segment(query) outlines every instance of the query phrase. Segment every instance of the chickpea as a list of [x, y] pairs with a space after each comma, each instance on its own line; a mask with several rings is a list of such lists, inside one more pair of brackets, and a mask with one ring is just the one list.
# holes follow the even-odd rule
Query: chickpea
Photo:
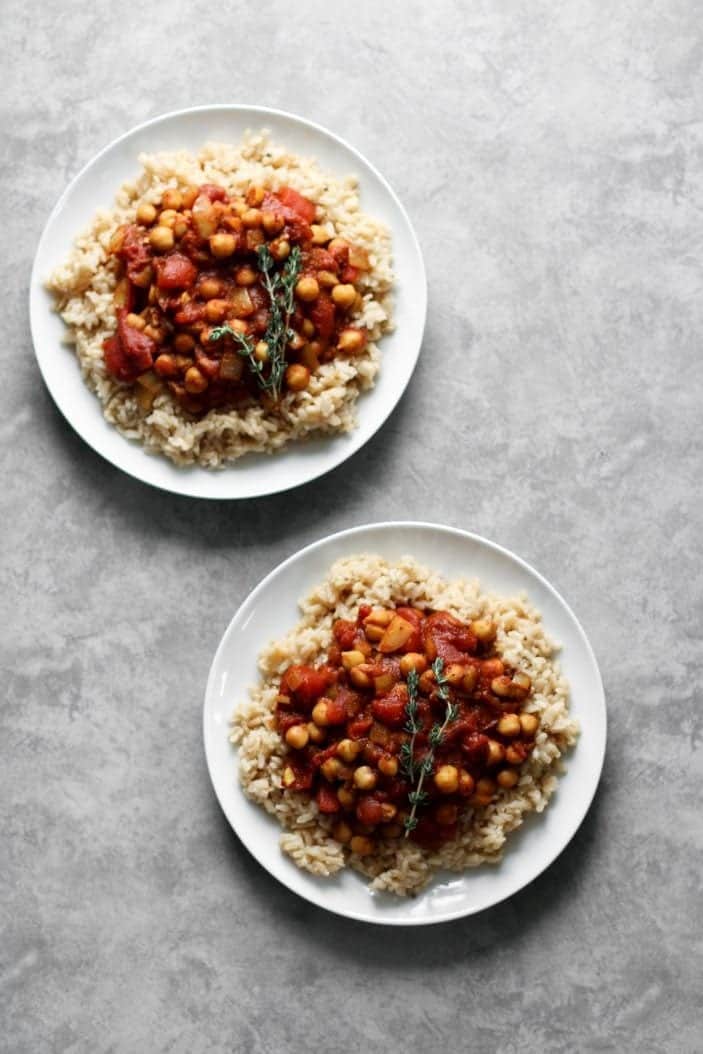
[[442, 826], [449, 826], [456, 822], [458, 814], [458, 809], [456, 805], [452, 803], [443, 803], [436, 808], [435, 813], [435, 817], [438, 824]]
[[244, 226], [250, 229], [255, 229], [261, 227], [262, 223], [262, 212], [257, 208], [249, 208], [241, 215], [242, 222]]
[[227, 258], [235, 252], [237, 242], [233, 234], [225, 233], [215, 233], [209, 237], [209, 244], [212, 255], [219, 259]]
[[473, 776], [468, 772], [466, 770], [462, 769], [459, 774], [459, 784], [458, 788], [460, 795], [468, 797], [474, 792], [475, 782]]
[[330, 239], [330, 233], [325, 225], [311, 224], [312, 240], [313, 245], [321, 246], [328, 243]]
[[447, 683], [453, 687], [457, 687], [462, 684], [466, 669], [464, 665], [460, 663], [450, 663], [446, 665], [444, 672], [444, 677]]
[[174, 222], [173, 227], [174, 234], [176, 238], [181, 238], [188, 231], [188, 223], [185, 217], [184, 217], [179, 214]]
[[370, 766], [363, 765], [359, 767], [354, 771], [353, 780], [355, 786], [361, 790], [371, 790], [376, 786], [377, 780], [376, 774]]
[[194, 187], [188, 187], [182, 191], [182, 208], [191, 209], [199, 193], [198, 188]]
[[264, 363], [269, 360], [269, 347], [267, 342], [263, 341], [258, 341], [254, 349], [254, 356], [259, 362]]
[[[146, 288], [150, 286], [153, 280], [153, 267], [148, 263], [145, 267], [131, 277], [132, 284], [140, 288]], [[150, 291], [150, 299], [151, 297], [151, 289]]]
[[349, 677], [354, 686], [362, 689], [371, 687], [372, 682], [368, 674], [358, 667], [353, 667], [349, 673]]
[[156, 251], [163, 252], [172, 249], [175, 243], [174, 232], [167, 226], [158, 225], [150, 230], [149, 239], [151, 245]]
[[307, 729], [310, 741], [314, 743], [319, 744], [323, 742], [325, 738], [325, 731], [313, 722], [309, 722], [306, 727]]
[[331, 295], [335, 304], [342, 309], [347, 310], [353, 305], [356, 298], [356, 292], [355, 287], [351, 284], [337, 284], [332, 289]]
[[330, 724], [329, 719], [327, 699], [322, 698], [314, 706], [311, 714], [314, 723], [320, 727], [325, 727]]
[[384, 829], [383, 834], [384, 838], [399, 838], [403, 833], [403, 827], [400, 823], [394, 822], [387, 825]]
[[208, 386], [208, 381], [196, 366], [192, 366], [186, 372], [184, 380], [184, 384], [187, 392], [191, 394], [198, 394], [204, 391]]
[[393, 755], [383, 755], [378, 762], [378, 768], [381, 773], [386, 776], [393, 777], [397, 775], [398, 769], [398, 761]]
[[193, 350], [195, 342], [192, 336], [187, 333], [178, 333], [175, 337], [173, 342], [174, 350], [180, 354], [187, 354]]
[[357, 741], [349, 739], [343, 739], [337, 744], [336, 751], [338, 756], [345, 762], [350, 763], [356, 759], [361, 751], [362, 747], [361, 743]]
[[512, 743], [506, 749], [505, 758], [508, 763], [514, 765], [521, 765], [525, 759], [529, 748], [527, 748], [523, 743]]
[[513, 787], [517, 784], [520, 775], [513, 769], [504, 769], [497, 773], [496, 779], [499, 786], [504, 789], [509, 789]]
[[208, 321], [212, 323], [222, 322], [228, 314], [230, 307], [230, 302], [223, 299], [210, 299], [205, 306], [205, 316]]
[[257, 274], [251, 266], [248, 265], [244, 265], [236, 269], [235, 277], [235, 281], [238, 286], [247, 287], [253, 285], [257, 280]]
[[403, 676], [407, 677], [411, 670], [415, 670], [419, 674], [423, 673], [427, 668], [427, 659], [420, 653], [412, 652], [408, 652], [401, 657], [400, 662], [400, 671]]
[[337, 792], [338, 799], [340, 803], [344, 808], [348, 809], [352, 808], [355, 802], [356, 798], [354, 791], [351, 788], [344, 786], [339, 788]]
[[341, 661], [343, 666], [347, 671], [351, 670], [354, 666], [358, 666], [366, 661], [366, 657], [361, 651], [355, 649], [353, 650], [341, 652]]
[[370, 838], [363, 836], [357, 835], [352, 837], [349, 844], [352, 852], [358, 855], [363, 856], [372, 854], [374, 851], [374, 843]]
[[204, 278], [199, 282], [198, 291], [201, 297], [206, 300], [215, 299], [221, 295], [223, 288], [222, 284], [217, 278]]
[[340, 821], [332, 828], [332, 832], [334, 839], [342, 844], [347, 844], [351, 841], [353, 833], [349, 825], [345, 821]]
[[267, 235], [274, 236], [282, 230], [285, 224], [284, 217], [269, 210], [262, 211], [262, 226]]
[[456, 766], [447, 764], [439, 766], [434, 776], [434, 782], [437, 789], [444, 794], [451, 794], [457, 792], [459, 785], [459, 772]]
[[491, 691], [500, 698], [521, 699], [525, 698], [529, 691], [531, 684], [530, 678], [526, 675], [516, 674], [512, 679], [506, 676], [501, 676], [494, 678], [491, 682]]
[[286, 743], [291, 747], [298, 750], [303, 749], [307, 744], [309, 740], [309, 734], [306, 725], [293, 725], [286, 731], [285, 738]]
[[388, 823], [394, 820], [397, 815], [397, 807], [391, 803], [384, 802], [381, 806], [381, 811], [382, 817], [381, 822]]
[[494, 622], [489, 619], [484, 618], [471, 621], [470, 628], [478, 640], [483, 644], [488, 644], [493, 642], [496, 638], [497, 632], [497, 628]]
[[497, 730], [500, 735], [511, 738], [520, 735], [521, 729], [521, 725], [519, 717], [516, 714], [510, 713], [502, 716], [498, 722], [497, 726]]
[[337, 345], [338, 350], [353, 354], [361, 351], [365, 343], [365, 338], [363, 333], [356, 329], [348, 328], [341, 331]]
[[304, 302], [312, 302], [319, 296], [320, 288], [317, 281], [313, 276], [305, 275], [298, 280], [295, 289], [297, 297]]
[[496, 782], [493, 779], [487, 778], [477, 780], [475, 789], [476, 793], [479, 797], [490, 799], [495, 793], [497, 788]]
[[280, 262], [286, 260], [290, 254], [291, 249], [289, 241], [285, 239], [278, 239], [269, 243], [269, 250], [276, 261]]
[[177, 215], [176, 211], [172, 209], [166, 209], [159, 214], [158, 220], [158, 224], [172, 229], [176, 221]]
[[349, 243], [342, 239], [337, 237], [335, 237], [330, 241], [329, 246], [329, 250], [334, 253], [335, 251], [341, 252], [349, 249]]
[[310, 372], [307, 367], [300, 364], [293, 364], [288, 366], [285, 372], [285, 380], [287, 388], [292, 391], [301, 391], [308, 387], [310, 379]]
[[146, 321], [139, 315], [131, 312], [127, 314], [125, 321], [131, 327], [140, 330], [144, 330], [146, 326]]
[[488, 754], [487, 763], [490, 767], [503, 761], [505, 757], [505, 748], [503, 744], [493, 739], [489, 739], [488, 746]]
[[165, 341], [166, 334], [164, 330], [158, 327], [147, 324], [143, 327], [143, 331], [146, 336], [151, 338], [155, 343], [160, 344]]
[[539, 726], [539, 719], [535, 714], [522, 713], [519, 717], [522, 733], [527, 736], [532, 737], [535, 735]]
[[315, 327], [311, 320], [306, 318], [302, 321], [301, 330], [304, 337], [310, 338], [314, 335], [315, 331]]
[[154, 363], [154, 370], [159, 376], [167, 378], [172, 378], [177, 376], [179, 372], [178, 366], [173, 356], [169, 354], [160, 354], [156, 359]]
[[475, 690], [478, 680], [478, 671], [474, 666], [470, 666], [465, 671], [462, 679], [461, 686], [463, 692], [470, 694]]
[[293, 770], [290, 766], [285, 766], [282, 776], [282, 782], [285, 787], [289, 787], [293, 785], [296, 779], [295, 774]]
[[155, 220], [157, 215], [157, 211], [154, 205], [143, 201], [137, 208], [136, 217], [138, 223], [144, 226], [150, 226]]
[[317, 272], [317, 279], [319, 284], [323, 287], [328, 288], [332, 288], [338, 284], [338, 279], [337, 275], [330, 271], [326, 270], [321, 270]]
[[248, 205], [254, 207], [258, 207], [263, 202], [265, 195], [265, 191], [264, 186], [252, 184], [247, 191], [245, 200]]
[[181, 192], [175, 188], [169, 188], [163, 193], [161, 203], [164, 209], [180, 210], [183, 204], [183, 198]]
[[420, 675], [419, 682], [419, 687], [422, 693], [426, 695], [429, 695], [433, 689], [436, 683], [436, 678], [433, 669], [427, 669]]
[[342, 766], [340, 761], [334, 757], [330, 757], [324, 761], [320, 768], [322, 774], [327, 780], [332, 781], [339, 777]]

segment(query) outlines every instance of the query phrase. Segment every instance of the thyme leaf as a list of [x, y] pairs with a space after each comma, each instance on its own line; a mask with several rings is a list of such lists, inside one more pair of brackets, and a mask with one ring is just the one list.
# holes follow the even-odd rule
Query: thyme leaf
[[[407, 744], [410, 761], [406, 771], [412, 784], [415, 780], [418, 774], [417, 784], [408, 794], [408, 800], [411, 806], [411, 811], [404, 823], [406, 838], [418, 823], [416, 815], [417, 806], [425, 803], [429, 796], [422, 789], [425, 777], [432, 774], [436, 749], [442, 744], [445, 731], [449, 724], [456, 720], [459, 714], [459, 707], [451, 701], [448, 682], [444, 674], [444, 661], [438, 656], [431, 665], [435, 677], [437, 695], [445, 704], [445, 716], [441, 725], [436, 723], [431, 728], [428, 739], [429, 748], [422, 761], [418, 764], [414, 759], [415, 736], [419, 730], [416, 719], [417, 711], [417, 673], [413, 670], [408, 676], [408, 703], [405, 708], [408, 721], [405, 727], [412, 735], [411, 742]], [[414, 689], [412, 694], [410, 688], [410, 674], [414, 674]], [[410, 725], [415, 727], [414, 733]]]

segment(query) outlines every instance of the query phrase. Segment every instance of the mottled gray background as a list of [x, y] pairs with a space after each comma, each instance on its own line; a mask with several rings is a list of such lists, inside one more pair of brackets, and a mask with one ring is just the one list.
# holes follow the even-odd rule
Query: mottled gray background
[[[2, 365], [3, 683], [0, 779], [2, 898], [0, 960], [1, 1048], [13, 1052], [294, 1052], [312, 1050], [535, 1052], [573, 1051], [700, 1052], [701, 886], [700, 546], [703, 100], [701, 10], [696, 0], [405, 2], [144, 3], [95, 1], [89, 4], [2, 5], [3, 71]], [[299, 547], [337, 528], [392, 517], [431, 519], [469, 528], [518, 551], [555, 583], [578, 612], [600, 658], [610, 709], [610, 741], [600, 793], [578, 836], [548, 872], [512, 900], [479, 916], [434, 929], [388, 932], [330, 917], [286, 892], [252, 861], [230, 831], [211, 792], [201, 747], [201, 702], [209, 663], [231, 613], [267, 570]], [[67, 180], [102, 146], [143, 119], [177, 107], [215, 101], [253, 102], [291, 109], [341, 132], [386, 174], [410, 212], [424, 250], [430, 285], [429, 321], [421, 361], [403, 402], [368, 448], [326, 478], [289, 495], [237, 504], [195, 502], [152, 491], [98, 459], [66, 426], [43, 387], [32, 355], [26, 309], [29, 270], [42, 225]]]

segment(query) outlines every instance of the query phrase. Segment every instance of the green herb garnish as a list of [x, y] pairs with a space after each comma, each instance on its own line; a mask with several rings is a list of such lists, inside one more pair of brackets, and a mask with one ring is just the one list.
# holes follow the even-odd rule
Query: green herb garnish
[[403, 745], [400, 754], [402, 767], [413, 787], [407, 795], [412, 810], [404, 822], [406, 838], [417, 825], [416, 808], [428, 801], [428, 795], [422, 788], [425, 777], [431, 775], [434, 764], [435, 750], [442, 744], [446, 728], [459, 716], [459, 707], [452, 703], [449, 694], [448, 682], [444, 676], [444, 662], [438, 656], [432, 665], [437, 687], [437, 693], [445, 704], [445, 717], [441, 725], [435, 723], [431, 728], [428, 739], [429, 748], [421, 762], [417, 761], [414, 754], [416, 735], [421, 730], [417, 722], [418, 690], [418, 676], [415, 670], [410, 671], [407, 678], [408, 690], [408, 702], [405, 708], [407, 720], [404, 730], [412, 736], [410, 742]]
[[268, 346], [268, 358], [264, 364], [255, 356], [255, 345], [252, 339], [226, 325], [214, 328], [209, 335], [209, 341], [221, 340], [223, 336], [231, 336], [236, 344], [238, 353], [247, 359], [249, 367], [255, 377], [260, 388], [268, 393], [275, 399], [279, 398], [286, 365], [285, 347], [293, 335], [290, 325], [290, 319], [295, 307], [294, 290], [302, 265], [302, 256], [299, 246], [294, 246], [281, 272], [276, 272], [273, 258], [267, 245], [263, 244], [257, 250], [257, 262], [269, 300], [269, 322], [263, 339]]

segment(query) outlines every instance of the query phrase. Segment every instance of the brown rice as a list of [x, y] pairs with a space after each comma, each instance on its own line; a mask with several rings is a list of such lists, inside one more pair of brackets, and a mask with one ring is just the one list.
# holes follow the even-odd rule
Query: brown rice
[[[556, 787], [561, 755], [576, 742], [578, 726], [568, 713], [568, 685], [554, 658], [556, 648], [543, 629], [541, 617], [524, 595], [505, 598], [483, 592], [476, 580], [447, 581], [406, 556], [394, 564], [371, 554], [337, 560], [325, 580], [301, 603], [302, 620], [282, 639], [269, 644], [258, 659], [263, 682], [250, 690], [250, 699], [237, 707], [233, 717], [230, 739], [239, 749], [239, 776], [247, 796], [275, 816], [284, 828], [279, 845], [301, 868], [326, 877], [348, 865], [372, 879], [371, 888], [401, 895], [416, 894], [440, 870], [458, 871], [500, 861], [507, 834], [521, 825], [527, 813], [543, 811]], [[330, 837], [331, 818], [319, 814], [316, 803], [307, 796], [282, 791], [281, 776], [287, 748], [271, 723], [281, 674], [293, 662], [309, 663], [323, 657], [332, 640], [332, 624], [337, 618], [354, 619], [361, 603], [386, 606], [404, 602], [448, 611], [464, 620], [490, 616], [498, 625], [496, 648], [507, 663], [529, 673], [534, 688], [527, 710], [541, 717], [535, 745], [514, 789], [500, 791], [497, 800], [487, 807], [468, 811], [461, 822], [458, 839], [433, 852], [402, 838], [380, 842], [375, 856], [359, 857]]]
[[[67, 341], [74, 345], [82, 375], [101, 402], [105, 417], [128, 438], [141, 441], [149, 453], [161, 453], [179, 465], [199, 464], [209, 468], [221, 467], [249, 452], [273, 452], [310, 434], [348, 432], [356, 426], [355, 404], [360, 393], [373, 386], [379, 367], [378, 339], [392, 327], [391, 291], [392, 283], [390, 235], [386, 227], [361, 212], [356, 177], [337, 178], [321, 171], [315, 159], [298, 157], [271, 143], [264, 131], [246, 135], [238, 146], [211, 142], [196, 155], [182, 152], [140, 156], [143, 171], [136, 181], [122, 185], [112, 209], [98, 212], [90, 228], [77, 239], [67, 261], [50, 276], [47, 285], [56, 298], [57, 309], [68, 327]], [[370, 253], [371, 268], [356, 281], [363, 295], [363, 306], [355, 318], [368, 330], [369, 342], [361, 354], [324, 364], [314, 373], [307, 390], [285, 394], [278, 413], [267, 411], [257, 400], [239, 410], [212, 410], [199, 419], [187, 414], [167, 391], [157, 397], [150, 412], [141, 412], [131, 386], [120, 383], [108, 374], [103, 363], [102, 342], [115, 331], [116, 322], [112, 296], [116, 283], [116, 261], [106, 252], [112, 236], [121, 224], [133, 221], [139, 201], [158, 203], [166, 188], [208, 182], [220, 184], [230, 193], [241, 192], [253, 181], [274, 191], [286, 184], [318, 203], [318, 222]]]

